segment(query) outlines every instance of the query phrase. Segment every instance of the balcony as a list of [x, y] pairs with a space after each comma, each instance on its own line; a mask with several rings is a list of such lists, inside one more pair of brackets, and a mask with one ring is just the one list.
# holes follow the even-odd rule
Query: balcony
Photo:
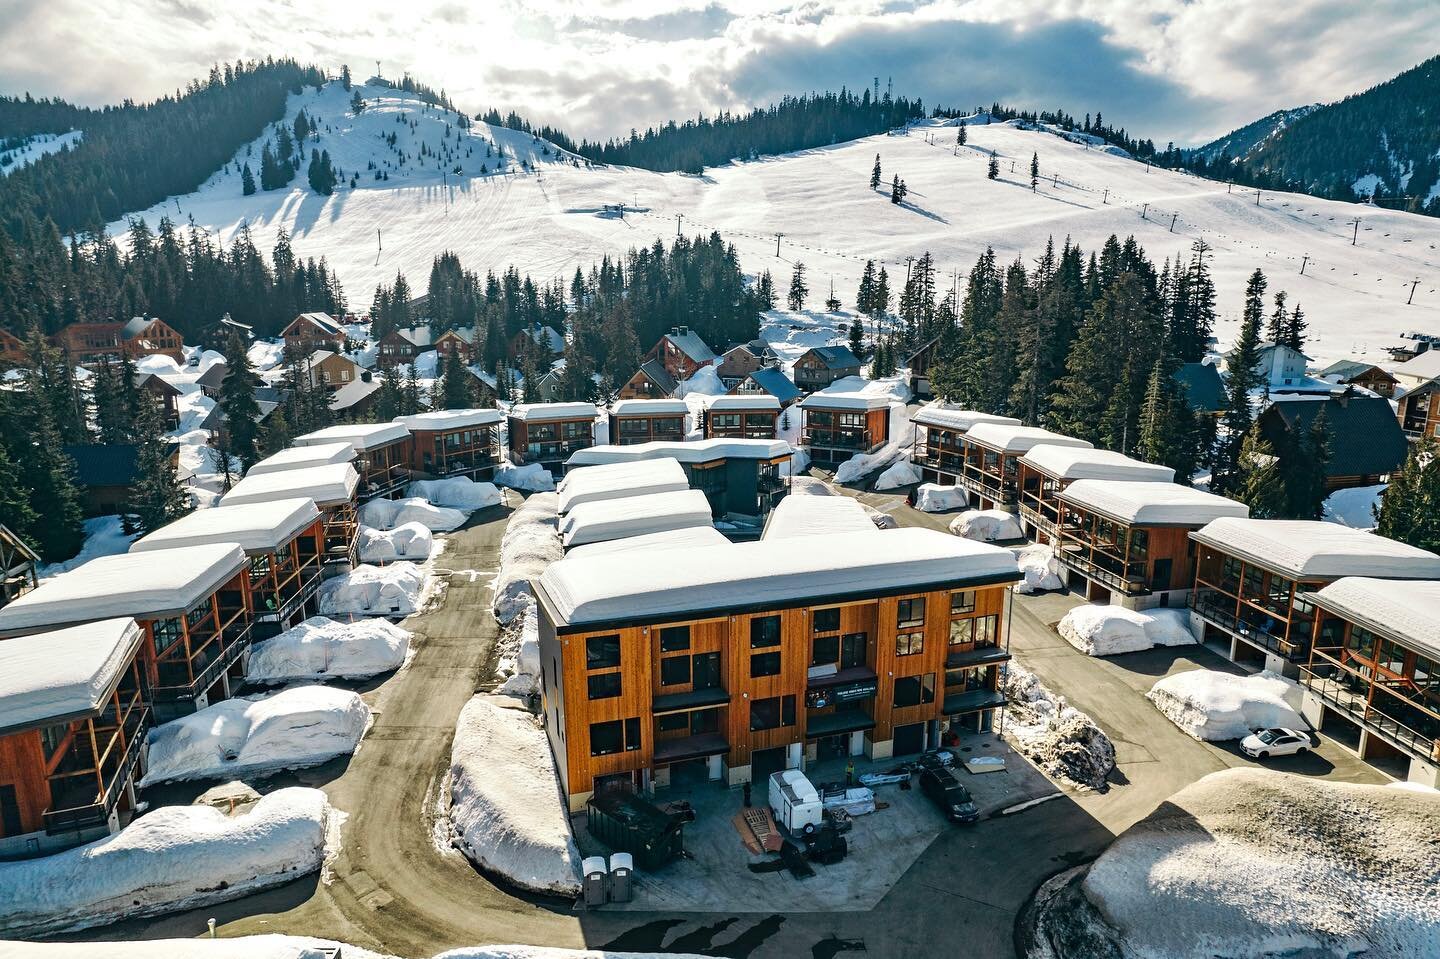
[[1003, 707], [1006, 703], [1005, 695], [999, 691], [981, 689], [963, 692], [946, 694], [942, 706], [942, 713], [947, 716], [975, 712]]
[[388, 495], [408, 483], [410, 479], [409, 468], [398, 464], [387, 467], [377, 468], [365, 467], [362, 473], [362, 500]]
[[942, 471], [952, 474], [958, 475], [963, 472], [965, 463], [964, 455], [957, 451], [941, 447], [931, 447], [921, 446], [916, 448], [911, 460], [915, 465], [925, 468]]
[[157, 703], [171, 703], [193, 700], [209, 688], [231, 664], [235, 662], [249, 645], [251, 624], [247, 619], [228, 627], [218, 635], [218, 641], [209, 642], [192, 660], [191, 668], [203, 665], [190, 683], [173, 685], [157, 685], [152, 691], [153, 701]]
[[681, 712], [728, 704], [731, 698], [727, 690], [719, 687], [711, 687], [678, 693], [655, 696], [652, 701], [652, 713], [657, 715], [676, 712]]
[[1130, 596], [1147, 595], [1150, 591], [1146, 576], [1144, 564], [1132, 564], [1125, 566], [1117, 559], [1103, 555], [1099, 561], [1085, 554], [1087, 547], [1083, 542], [1067, 540], [1056, 551], [1057, 558], [1066, 565], [1092, 579]]
[[947, 656], [945, 663], [946, 669], [953, 669], [992, 665], [1007, 662], [1012, 658], [1008, 650], [991, 644], [985, 644], [966, 650], [959, 650], [951, 651]]
[[50, 836], [104, 825], [118, 800], [122, 789], [129, 781], [144, 749], [150, 724], [148, 711], [142, 707], [136, 727], [128, 739], [126, 749], [120, 759], [115, 773], [95, 802], [91, 803], [46, 811], [43, 815], [44, 829]]
[[[1208, 622], [1244, 640], [1293, 661], [1303, 658], [1308, 652], [1308, 642], [1298, 643], [1287, 640], [1285, 636], [1286, 621], [1276, 619], [1214, 589], [1202, 588], [1193, 591], [1188, 604]], [[1237, 616], [1237, 602], [1240, 612]]]
[[654, 752], [654, 765], [661, 765], [727, 753], [731, 747], [723, 733], [702, 733], [680, 738], [656, 741]]
[[848, 709], [826, 714], [811, 715], [807, 712], [806, 721], [806, 739], [812, 739], [872, 729], [876, 726], [876, 721], [862, 710]]
[[524, 455], [526, 463], [564, 462], [572, 453], [592, 447], [594, 441], [588, 438], [526, 444]]
[[1300, 683], [1330, 706], [1347, 715], [1370, 732], [1411, 757], [1430, 762], [1440, 761], [1440, 741], [1410, 727], [1375, 707], [1363, 690], [1369, 682], [1340, 667], [1326, 655], [1327, 664], [1321, 665], [1321, 669], [1331, 671], [1336, 675], [1326, 676], [1316, 669], [1316, 663], [1301, 668]]
[[870, 450], [872, 444], [868, 431], [852, 432], [838, 432], [805, 430], [801, 441], [802, 445], [818, 448], [858, 451]]

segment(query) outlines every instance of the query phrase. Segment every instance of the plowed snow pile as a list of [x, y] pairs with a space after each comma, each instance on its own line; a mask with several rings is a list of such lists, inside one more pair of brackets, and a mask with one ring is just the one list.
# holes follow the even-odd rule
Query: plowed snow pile
[[1056, 559], [1053, 549], [1047, 545], [1031, 545], [1015, 550], [1016, 559], [1022, 573], [1022, 580], [1012, 587], [1015, 593], [1032, 594], [1037, 592], [1063, 589], [1065, 585], [1060, 575], [1060, 562]]
[[[6, 943], [8, 959], [169, 959], [323, 959], [340, 954], [345, 959], [395, 959], [350, 944], [301, 936], [257, 935], [222, 939], [181, 939], [107, 942], [103, 943]], [[432, 959], [703, 959], [698, 955], [686, 953], [620, 953], [611, 951], [496, 944], [456, 948], [437, 955]]]
[[[258, 890], [286, 883], [321, 867], [334, 814], [321, 790], [290, 786], [263, 797], [250, 809], [233, 817], [204, 805], [166, 806], [139, 817], [120, 832], [84, 846], [40, 858], [0, 864], [0, 934], [30, 936], [189, 909], [242, 897]], [[103, 956], [106, 948], [88, 944], [72, 955]], [[158, 954], [148, 948], [143, 955], [152, 959]], [[6, 956], [13, 944], [0, 944]]]
[[959, 514], [949, 525], [950, 532], [962, 537], [982, 542], [1006, 541], [1022, 539], [1024, 535], [1016, 515], [997, 509], [989, 510], [967, 510]]
[[403, 560], [422, 562], [429, 558], [433, 543], [431, 531], [421, 523], [407, 522], [393, 529], [377, 529], [363, 525], [359, 527], [357, 539], [359, 558], [362, 563], [385, 563]]
[[1173, 674], [1157, 682], [1146, 697], [1182, 730], [1196, 739], [1214, 741], [1240, 739], [1259, 728], [1280, 727], [1304, 730], [1309, 728], [1299, 712], [1304, 692], [1296, 682], [1269, 671], [1242, 676], [1202, 669]]
[[407, 492], [410, 497], [424, 499], [437, 506], [465, 510], [477, 510], [500, 504], [503, 496], [494, 484], [486, 482], [476, 482], [466, 477], [458, 476], [443, 479], [415, 481], [409, 485]]
[[919, 471], [908, 459], [902, 457], [880, 474], [875, 483], [875, 490], [887, 490], [918, 483], [922, 480]]
[[1197, 641], [1188, 626], [1188, 614], [1183, 610], [1157, 608], [1141, 612], [1114, 605], [1083, 605], [1072, 608], [1057, 625], [1057, 632], [1074, 647], [1090, 656], [1109, 656], [1146, 650], [1156, 646], [1195, 645]]
[[418, 497], [396, 500], [374, 499], [360, 507], [359, 516], [361, 524], [380, 530], [391, 530], [407, 524], [418, 524], [431, 531], [449, 531], [459, 528], [468, 518], [467, 513], [460, 510], [432, 505], [429, 501]]
[[411, 635], [408, 631], [383, 619], [365, 619], [350, 623], [319, 616], [310, 618], [293, 628], [255, 645], [251, 651], [246, 678], [251, 683], [274, 684], [331, 679], [363, 679], [401, 667], [408, 653]]
[[1052, 777], [1101, 792], [1108, 791], [1108, 778], [1115, 765], [1114, 745], [1088, 715], [1069, 706], [1025, 668], [1012, 661], [1006, 668], [1004, 689], [1007, 700], [1001, 731], [1019, 751]]
[[522, 466], [504, 465], [497, 468], [494, 474], [495, 485], [523, 492], [546, 492], [555, 490], [555, 482], [551, 473], [538, 463]]
[[498, 656], [496, 674], [504, 681], [495, 691], [500, 694], [526, 697], [536, 690], [541, 667], [538, 643], [538, 610], [532, 600], [524, 605], [524, 612], [502, 628], [495, 645]]
[[412, 562], [400, 561], [383, 567], [363, 564], [348, 572], [327, 580], [322, 586], [318, 597], [319, 611], [326, 615], [340, 615], [409, 616], [418, 610], [427, 585], [428, 576], [421, 567]]
[[923, 483], [916, 489], [915, 500], [915, 508], [925, 512], [935, 513], [963, 509], [969, 504], [966, 489], [954, 486], [945, 486], [929, 483]]
[[493, 592], [494, 612], [501, 623], [509, 623], [524, 611], [526, 604], [535, 602], [529, 581], [540, 576], [550, 564], [563, 558], [563, 549], [558, 533], [558, 495], [554, 493], [538, 493], [530, 496], [511, 516], [501, 540], [500, 563]]
[[1440, 955], [1440, 860], [1440, 797], [1425, 793], [1288, 775], [1257, 769], [1231, 769], [1211, 774], [1177, 793], [1145, 819], [1126, 830], [1078, 879], [1053, 888], [1039, 906], [1034, 931], [1041, 945], [1031, 956], [1081, 956], [1114, 959], [1209, 959], [1213, 957], [1364, 957], [1368, 959], [1412, 959]]

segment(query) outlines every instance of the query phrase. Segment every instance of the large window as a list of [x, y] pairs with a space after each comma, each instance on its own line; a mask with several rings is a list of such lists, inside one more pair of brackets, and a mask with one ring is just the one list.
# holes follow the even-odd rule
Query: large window
[[592, 723], [589, 730], [591, 756], [601, 756], [622, 752], [639, 750], [641, 746], [640, 722], [638, 718]]
[[750, 672], [751, 678], [779, 675], [781, 671], [781, 655], [779, 651], [773, 652], [752, 654]]
[[660, 663], [661, 685], [674, 685], [689, 684], [691, 680], [691, 658], [687, 655], [663, 657]]
[[897, 607], [897, 629], [907, 629], [923, 626], [925, 615], [925, 597], [898, 600]]
[[900, 632], [896, 637], [896, 656], [902, 656], [915, 655], [923, 652], [924, 646], [924, 631]]
[[44, 727], [40, 730], [44, 757], [48, 761], [54, 758], [61, 747], [69, 731], [70, 725], [63, 723]]
[[675, 732], [689, 729], [689, 716], [685, 713], [672, 713], [657, 717], [657, 732]]
[[684, 625], [660, 628], [660, 649], [662, 653], [689, 650], [691, 643], [690, 625]]
[[750, 623], [751, 645], [752, 649], [773, 647], [780, 645], [781, 640], [780, 619], [778, 615], [753, 618]]
[[784, 696], [753, 700], [750, 707], [750, 731], [767, 730], [796, 725], [796, 698], [793, 694]]
[[956, 615], [972, 613], [975, 609], [976, 595], [975, 590], [957, 591], [951, 594], [950, 613]]
[[621, 693], [621, 672], [598, 674], [587, 677], [588, 693], [588, 699], [595, 700], [620, 697]]
[[844, 669], [866, 665], [867, 655], [868, 637], [865, 632], [845, 634], [841, 639], [841, 651], [840, 668]]
[[183, 629], [180, 619], [176, 618], [155, 621], [152, 625], [154, 642], [157, 653], [162, 654], [179, 642], [183, 635]]
[[812, 631], [816, 633], [839, 631], [841, 620], [841, 610], [837, 608], [830, 608], [815, 611], [813, 616]]
[[587, 670], [620, 667], [620, 638], [618, 634], [591, 637], [586, 639], [586, 654]]
[[812, 653], [810, 666], [814, 667], [837, 663], [840, 657], [840, 637], [837, 635], [816, 637], [812, 643]]
[[896, 677], [894, 684], [894, 695], [893, 704], [896, 708], [934, 703], [935, 698], [935, 673], [928, 673], [921, 676]]

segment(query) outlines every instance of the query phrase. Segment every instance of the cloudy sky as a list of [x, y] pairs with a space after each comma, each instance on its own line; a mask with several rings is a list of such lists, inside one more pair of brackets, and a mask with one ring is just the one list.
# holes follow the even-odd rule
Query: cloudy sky
[[334, 70], [347, 61], [361, 78], [380, 60], [384, 75], [406, 72], [448, 91], [462, 109], [513, 108], [538, 122], [556, 124], [577, 137], [603, 138], [669, 119], [768, 102], [784, 94], [894, 79], [896, 89], [934, 104], [970, 106], [995, 100], [1035, 108], [1062, 107], [1077, 115], [1098, 110], [1133, 133], [1182, 144], [1203, 141], [1279, 108], [1340, 97], [1386, 79], [1436, 53], [1440, 7], [1434, 0], [1260, 0], [801, 0], [788, 4], [746, 0], [444, 0], [232, 0], [0, 0], [0, 92], [57, 95], [90, 104], [154, 97], [206, 73], [212, 62], [284, 54]]

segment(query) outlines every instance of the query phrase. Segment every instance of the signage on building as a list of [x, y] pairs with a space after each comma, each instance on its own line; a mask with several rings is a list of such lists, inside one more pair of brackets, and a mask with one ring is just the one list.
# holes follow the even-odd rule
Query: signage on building
[[878, 680], [873, 678], [854, 681], [823, 688], [808, 690], [806, 696], [806, 707], [812, 709], [819, 709], [832, 705], [841, 704], [874, 697], [878, 690]]

